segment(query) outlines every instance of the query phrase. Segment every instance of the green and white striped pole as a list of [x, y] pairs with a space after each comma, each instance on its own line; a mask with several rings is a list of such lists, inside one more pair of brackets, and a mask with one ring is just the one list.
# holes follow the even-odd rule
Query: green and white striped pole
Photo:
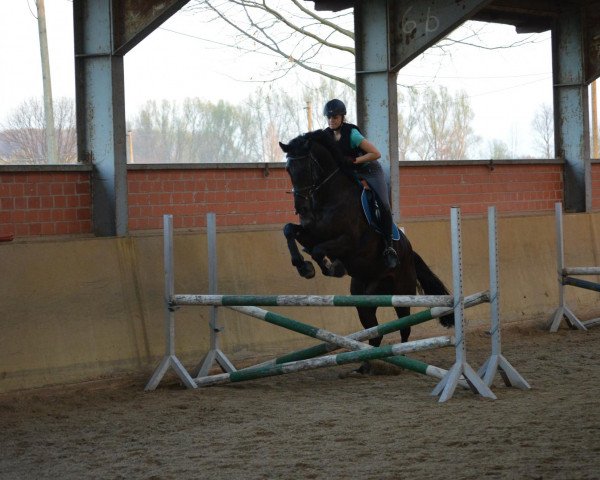
[[[447, 314], [452, 312], [452, 308], [442, 307], [436, 307], [431, 309], [420, 312], [357, 332], [342, 338], [358, 341], [373, 338], [394, 332], [406, 327], [413, 326]], [[269, 365], [279, 364], [311, 358], [327, 353], [342, 347], [354, 350], [358, 349], [333, 342], [317, 345], [290, 353], [258, 365], [247, 367], [244, 371]], [[383, 360], [394, 365], [439, 379], [443, 378], [447, 371], [418, 360], [400, 356]], [[471, 307], [489, 301], [488, 292], [481, 292], [465, 298], [465, 307]], [[230, 307], [239, 311], [237, 307]], [[361, 347], [366, 345], [360, 342]]]
[[359, 351], [344, 352], [336, 355], [331, 355], [276, 365], [269, 365], [258, 368], [250, 369], [198, 378], [194, 380], [199, 387], [208, 386], [233, 382], [237, 382], [313, 369], [321, 368], [382, 358], [433, 348], [438, 348], [453, 345], [454, 341], [453, 337], [441, 336], [422, 340], [366, 349]]
[[387, 307], [436, 307], [440, 306], [451, 307], [453, 303], [453, 297], [448, 295], [332, 295], [227, 295], [178, 294], [172, 295], [170, 305], [174, 307], [181, 306], [314, 306]]

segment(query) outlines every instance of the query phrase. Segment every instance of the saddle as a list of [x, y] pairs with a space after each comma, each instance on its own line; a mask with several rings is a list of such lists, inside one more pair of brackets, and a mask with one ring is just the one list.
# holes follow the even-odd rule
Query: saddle
[[[379, 205], [375, 194], [369, 189], [363, 189], [361, 196], [361, 203], [363, 208], [363, 212], [367, 221], [371, 227], [380, 234], [383, 235], [382, 229], [380, 225], [381, 213]], [[394, 224], [392, 224], [392, 238], [396, 241], [400, 239], [400, 229]]]

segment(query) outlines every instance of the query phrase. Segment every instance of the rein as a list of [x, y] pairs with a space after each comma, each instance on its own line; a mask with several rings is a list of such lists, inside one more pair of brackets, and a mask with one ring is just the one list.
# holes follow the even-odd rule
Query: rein
[[304, 199], [312, 203], [313, 196], [316, 192], [339, 172], [340, 168], [338, 167], [324, 179], [318, 183], [314, 178], [312, 166], [314, 162], [322, 171], [322, 168], [311, 152], [309, 154], [301, 156], [288, 156], [288, 161], [300, 160], [308, 158], [311, 158], [310, 169], [311, 177], [314, 183], [306, 187], [298, 188], [294, 187], [291, 193]]

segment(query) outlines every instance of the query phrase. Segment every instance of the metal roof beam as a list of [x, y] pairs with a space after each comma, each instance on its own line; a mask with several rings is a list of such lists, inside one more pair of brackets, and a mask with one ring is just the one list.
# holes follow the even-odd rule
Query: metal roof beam
[[123, 55], [129, 51], [170, 17], [184, 6], [190, 0], [112, 0], [113, 44], [113, 53]]

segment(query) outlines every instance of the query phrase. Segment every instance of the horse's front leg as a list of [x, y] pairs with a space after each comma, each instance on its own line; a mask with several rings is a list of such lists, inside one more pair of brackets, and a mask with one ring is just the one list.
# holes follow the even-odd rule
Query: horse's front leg
[[309, 261], [304, 260], [304, 259], [298, 248], [297, 241], [303, 231], [302, 226], [290, 223], [285, 225], [283, 232], [286, 238], [288, 247], [293, 265], [294, 265], [301, 276], [308, 279], [313, 278], [315, 274], [315, 270], [313, 264]]
[[345, 265], [338, 259], [350, 253], [348, 246], [352, 240], [345, 234], [332, 239], [320, 243], [314, 246], [310, 252], [312, 257], [320, 267], [323, 274], [327, 276], [340, 277], [344, 276], [346, 273]]

